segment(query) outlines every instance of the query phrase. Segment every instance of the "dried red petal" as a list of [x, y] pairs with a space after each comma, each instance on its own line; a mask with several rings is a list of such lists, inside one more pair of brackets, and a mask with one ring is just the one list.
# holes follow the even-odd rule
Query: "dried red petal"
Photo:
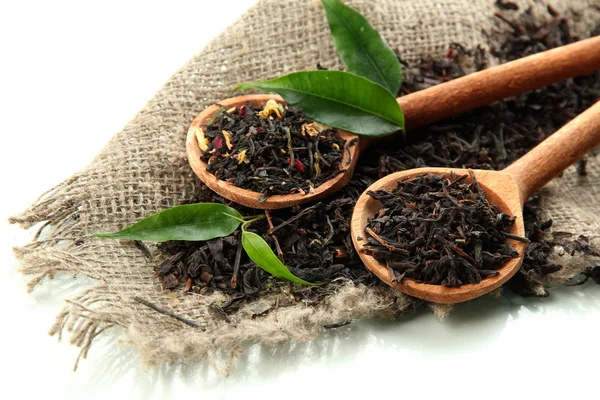
[[212, 147], [217, 150], [223, 147], [224, 141], [224, 140], [221, 136], [217, 136], [213, 139], [212, 143]]
[[[305, 169], [305, 167], [303, 163], [297, 159], [295, 159], [293, 168], [301, 173], [303, 173]], [[288, 164], [291, 164], [291, 160], [289, 157], [287, 160]]]
[[238, 112], [238, 116], [246, 116], [246, 114], [248, 109], [249, 108], [244, 105], [242, 106], [241, 106]]
[[453, 48], [449, 48], [451, 49], [447, 52], [446, 57], [447, 59], [448, 57], [448, 59], [452, 57], [454, 49]]

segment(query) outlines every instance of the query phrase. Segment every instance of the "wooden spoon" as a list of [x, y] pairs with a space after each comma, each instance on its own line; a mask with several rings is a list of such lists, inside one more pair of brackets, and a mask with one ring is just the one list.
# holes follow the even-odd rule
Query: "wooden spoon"
[[[514, 95], [545, 86], [572, 77], [587, 74], [600, 69], [600, 36], [530, 56], [478, 72], [398, 98], [399, 103], [404, 113], [407, 130], [414, 129]], [[206, 169], [208, 164], [200, 159], [202, 152], [198, 144], [195, 134], [197, 128], [205, 126], [215, 112], [219, 109], [219, 105], [215, 105], [203, 111], [192, 123], [187, 135], [187, 152], [188, 160], [197, 176], [211, 189], [227, 199], [252, 208], [261, 209], [274, 209], [285, 208], [302, 203], [316, 200], [331, 194], [340, 189], [350, 180], [360, 155], [375, 139], [367, 137], [359, 137], [351, 133], [340, 131], [339, 136], [346, 140], [347, 145], [350, 140], [358, 138], [357, 142], [344, 152], [340, 165], [344, 172], [317, 187], [307, 194], [272, 195], [264, 201], [259, 201], [260, 193], [237, 187], [227, 182], [218, 179]], [[270, 99], [284, 102], [279, 96], [262, 94], [234, 97], [219, 103], [226, 107], [241, 106], [249, 102], [256, 106], [263, 106]]]
[[[509, 233], [525, 237], [522, 209], [525, 202], [529, 197], [589, 151], [600, 144], [600, 101], [599, 101], [508, 167], [501, 171], [471, 170], [484, 191], [489, 202], [498, 206], [501, 212], [517, 217]], [[448, 168], [419, 168], [391, 174], [375, 182], [359, 197], [354, 210], [351, 223], [351, 232], [354, 245], [366, 267], [387, 284], [407, 294], [429, 301], [439, 303], [456, 303], [472, 299], [491, 291], [504, 283], [516, 273], [523, 260], [527, 243], [510, 239], [511, 245], [519, 252], [520, 256], [511, 260], [498, 270], [499, 275], [483, 279], [479, 284], [469, 284], [454, 288], [422, 283], [417, 283], [413, 280], [405, 279], [401, 282], [393, 281], [385, 264], [362, 252], [364, 246], [367, 242], [365, 231], [368, 221], [381, 208], [381, 203], [371, 198], [366, 192], [383, 189], [394, 190], [399, 181], [426, 173], [441, 174], [449, 174], [453, 172], [458, 175], [468, 174], [469, 170]]]

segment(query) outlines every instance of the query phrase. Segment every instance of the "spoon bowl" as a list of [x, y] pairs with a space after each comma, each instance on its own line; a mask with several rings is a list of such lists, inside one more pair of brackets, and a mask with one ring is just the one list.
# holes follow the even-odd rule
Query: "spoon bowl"
[[[398, 290], [412, 296], [436, 303], [456, 303], [472, 299], [495, 289], [502, 285], [516, 273], [522, 264], [526, 248], [526, 243], [512, 239], [508, 239], [513, 248], [518, 251], [519, 256], [510, 260], [498, 270], [498, 275], [483, 279], [477, 284], [468, 284], [456, 287], [419, 283], [411, 279], [404, 279], [399, 282], [392, 278], [386, 265], [372, 256], [362, 252], [368, 241], [364, 232], [369, 221], [381, 207], [381, 203], [373, 198], [365, 191], [358, 199], [352, 219], [351, 226], [353, 243], [360, 257], [369, 270], [384, 282]], [[502, 172], [479, 170], [471, 170], [476, 178], [490, 204], [496, 205], [502, 213], [517, 217], [511, 227], [509, 233], [519, 236], [524, 237], [525, 233], [522, 215], [522, 205], [519, 198], [519, 190], [516, 180], [510, 175]], [[415, 178], [423, 174], [449, 175], [453, 171], [457, 176], [464, 175], [469, 175], [469, 170], [463, 169], [437, 168], [420, 168], [394, 173], [379, 180], [369, 187], [367, 191], [374, 191], [384, 189], [392, 191], [396, 188], [398, 182]]]
[[286, 104], [280, 96], [269, 94], [261, 94], [259, 95], [248, 95], [231, 98], [223, 101], [206, 109], [194, 119], [188, 131], [186, 144], [188, 160], [193, 170], [202, 181], [211, 189], [222, 196], [237, 203], [256, 209], [276, 209], [290, 207], [294, 205], [317, 200], [342, 188], [351, 178], [359, 157], [359, 146], [357, 141], [349, 147], [350, 141], [358, 136], [339, 129], [337, 135], [346, 142], [339, 166], [345, 171], [316, 187], [308, 193], [295, 193], [283, 195], [271, 195], [265, 201], [260, 201], [261, 193], [238, 187], [226, 181], [220, 180], [207, 169], [207, 163], [201, 159], [203, 153], [199, 146], [195, 133], [198, 128], [204, 128], [217, 110], [222, 106], [227, 108], [240, 107], [249, 103], [257, 107], [263, 107], [271, 98], [279, 103]]

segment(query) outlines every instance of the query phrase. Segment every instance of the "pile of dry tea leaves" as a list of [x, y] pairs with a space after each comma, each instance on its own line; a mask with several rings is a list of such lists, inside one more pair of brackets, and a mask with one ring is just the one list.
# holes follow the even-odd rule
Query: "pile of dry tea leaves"
[[508, 231], [516, 218], [499, 211], [498, 207], [489, 203], [474, 176], [467, 180], [468, 175], [454, 176], [427, 174], [408, 180], [400, 181], [394, 190], [380, 190], [367, 192], [372, 198], [381, 202], [381, 208], [374, 217], [369, 219], [365, 232], [368, 242], [363, 251], [387, 265], [392, 281], [398, 281], [407, 278], [420, 282], [451, 287], [478, 283], [484, 278], [497, 275], [497, 269], [519, 254], [507, 241]]
[[261, 193], [263, 199], [274, 194], [307, 193], [324, 182], [344, 171], [339, 166], [346, 141], [335, 137], [336, 130], [306, 119], [302, 113], [291, 107], [281, 105], [270, 99], [263, 109], [249, 105], [227, 109], [220, 107], [204, 130], [199, 129], [197, 134], [202, 135], [198, 139], [203, 154], [202, 158], [208, 165], [207, 170], [220, 179], [231, 183], [236, 186]]
[[[278, 302], [278, 308], [299, 300], [309, 303], [319, 302], [331, 289], [337, 278], [344, 278], [371, 286], [384, 284], [364, 268], [351, 242], [349, 223], [355, 202], [363, 191], [377, 179], [394, 172], [426, 166], [501, 170], [513, 162], [600, 98], [600, 72], [576, 78], [490, 105], [410, 133], [407, 144], [394, 140], [374, 147], [363, 155], [352, 179], [347, 186], [333, 196], [317, 203], [268, 212], [268, 218], [253, 225], [252, 230], [263, 237], [296, 276], [312, 282], [330, 281], [330, 285], [307, 287], [295, 287], [283, 282], [276, 282], [241, 253], [238, 235], [204, 242], [170, 242], [160, 246], [170, 259], [155, 269], [166, 288], [179, 288], [202, 293], [221, 290], [234, 294], [234, 300], [222, 306], [220, 312], [227, 313], [235, 311], [245, 300], [274, 291], [286, 293], [287, 302]], [[517, 293], [526, 296], [547, 296], [548, 292], [542, 283], [545, 276], [561, 269], [548, 258], [553, 247], [559, 246], [571, 253], [587, 254], [600, 260], [600, 253], [589, 245], [585, 237], [563, 233], [551, 235], [547, 231], [552, 222], [539, 215], [535, 196], [525, 204], [524, 214], [526, 235], [530, 241], [521, 270], [505, 285]], [[542, 24], [526, 11], [516, 21], [503, 17], [515, 30], [503, 39], [503, 44], [492, 50], [493, 54], [506, 61], [576, 41], [570, 34], [567, 21], [557, 16]], [[450, 48], [446, 57], [440, 60], [426, 59], [414, 67], [406, 65], [401, 93], [405, 94], [462, 76], [466, 73], [486, 67], [484, 51], [480, 48], [466, 49], [458, 43]], [[225, 202], [223, 198], [208, 190], [199, 190], [192, 202]], [[585, 272], [594, 281], [600, 281], [595, 268]], [[288, 158], [282, 158], [280, 168], [289, 170]], [[241, 213], [249, 215], [257, 212], [239, 207]], [[292, 146], [304, 147], [299, 143]]]

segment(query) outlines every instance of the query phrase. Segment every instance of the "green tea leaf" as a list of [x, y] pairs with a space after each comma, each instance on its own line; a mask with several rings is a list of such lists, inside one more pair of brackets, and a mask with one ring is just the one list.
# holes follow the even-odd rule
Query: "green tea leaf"
[[258, 235], [252, 232], [247, 231], [243, 231], [242, 236], [242, 246], [252, 261], [260, 267], [274, 276], [285, 280], [304, 285], [314, 285], [295, 276], [289, 270], [279, 259], [273, 252], [267, 243]]
[[354, 9], [345, 5], [338, 0], [321, 0], [337, 50], [343, 62], [350, 72], [362, 76], [387, 88], [392, 94], [396, 94], [401, 86], [402, 78], [402, 69], [396, 55], [380, 35], [364, 17]]
[[403, 114], [395, 98], [386, 88], [369, 80], [350, 73], [338, 71], [305, 71], [292, 73], [272, 80], [248, 83], [238, 86], [235, 90], [255, 88], [265, 92], [274, 92], [280, 94], [285, 100], [289, 104], [300, 109], [307, 117], [324, 124], [366, 136], [383, 136], [405, 128]]
[[242, 219], [242, 215], [234, 209], [218, 203], [199, 203], [174, 207], [154, 214], [116, 233], [98, 234], [93, 236], [103, 238], [129, 240], [139, 240], [155, 242], [163, 242], [173, 240], [202, 241], [209, 240], [214, 238], [227, 236], [236, 230], [241, 222], [231, 217]]

